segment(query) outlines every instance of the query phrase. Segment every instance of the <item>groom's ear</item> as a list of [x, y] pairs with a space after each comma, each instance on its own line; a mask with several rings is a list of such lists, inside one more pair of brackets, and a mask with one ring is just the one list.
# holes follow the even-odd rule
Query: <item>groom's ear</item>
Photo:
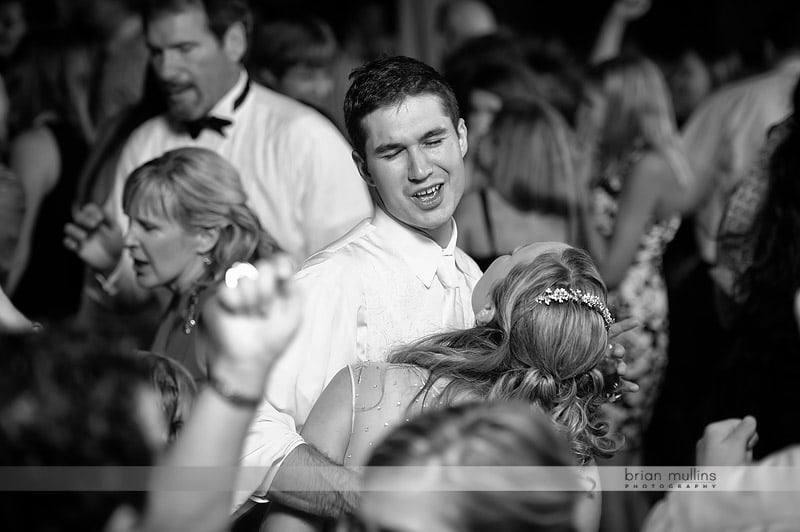
[[487, 304], [477, 313], [475, 317], [477, 325], [482, 326], [487, 324], [492, 321], [495, 315], [495, 309], [491, 302], [487, 302]]

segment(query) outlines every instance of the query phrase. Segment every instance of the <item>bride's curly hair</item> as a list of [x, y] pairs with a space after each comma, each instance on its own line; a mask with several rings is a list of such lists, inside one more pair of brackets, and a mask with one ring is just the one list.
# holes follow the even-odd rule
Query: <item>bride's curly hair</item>
[[598, 367], [605, 355], [608, 344], [608, 332], [601, 314], [585, 305], [571, 301], [546, 305], [535, 301], [548, 288], [576, 289], [606, 300], [607, 290], [589, 255], [583, 250], [568, 248], [561, 252], [543, 253], [530, 263], [517, 265], [505, 278], [493, 287], [490, 297], [496, 311], [488, 323], [465, 330], [437, 334], [400, 349], [392, 355], [390, 362], [412, 364], [426, 369], [431, 373], [420, 394], [427, 394], [438, 380], [445, 384], [440, 401], [447, 404], [465, 399], [522, 400], [540, 406], [566, 435], [580, 464], [585, 464], [597, 456], [609, 457], [621, 447], [620, 438], [609, 434], [609, 425], [602, 420], [599, 407], [605, 401], [603, 377]]

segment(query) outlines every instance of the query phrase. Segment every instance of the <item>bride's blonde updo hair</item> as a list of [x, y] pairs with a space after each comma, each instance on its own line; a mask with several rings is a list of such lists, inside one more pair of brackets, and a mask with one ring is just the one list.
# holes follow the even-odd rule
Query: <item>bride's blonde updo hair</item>
[[467, 330], [435, 335], [393, 354], [392, 362], [413, 364], [430, 370], [430, 377], [422, 393], [427, 393], [438, 379], [448, 379], [442, 401], [453, 402], [465, 397], [493, 400], [523, 400], [541, 407], [565, 433], [579, 462], [584, 464], [597, 456], [610, 456], [621, 444], [608, 434], [608, 425], [601, 421], [599, 407], [605, 400], [603, 377], [599, 367], [608, 346], [608, 324], [600, 309], [574, 300], [542, 302], [547, 289], [563, 288], [596, 297], [605, 305], [607, 290], [587, 252], [567, 247], [564, 251], [543, 253], [529, 263], [516, 265], [508, 275], [494, 286], [490, 296], [495, 314], [486, 323]]

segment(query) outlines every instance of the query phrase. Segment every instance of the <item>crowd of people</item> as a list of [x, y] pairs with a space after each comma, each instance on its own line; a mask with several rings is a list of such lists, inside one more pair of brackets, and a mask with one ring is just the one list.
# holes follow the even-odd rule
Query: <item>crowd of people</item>
[[[226, 530], [571, 531], [792, 530], [800, 518], [791, 490], [769, 497], [760, 492], [771, 466], [796, 466], [800, 433], [791, 404], [800, 372], [800, 190], [795, 179], [800, 168], [800, 7], [783, 0], [765, 2], [762, 73], [746, 70], [728, 56], [715, 63], [690, 46], [670, 61], [630, 38], [628, 28], [652, 14], [650, 0], [615, 0], [600, 23], [594, 46], [585, 58], [554, 36], [525, 35], [504, 25], [488, 4], [474, 0], [440, 0], [435, 27], [445, 39], [437, 66], [400, 54], [373, 32], [339, 36], [328, 21], [298, 9], [274, 10], [246, 0], [78, 0], [60, 27], [39, 27], [23, 0], [0, 0], [0, 465], [9, 469], [0, 503], [0, 520], [6, 530]], [[721, 493], [605, 489], [605, 466], [751, 466]], [[42, 512], [41, 491], [60, 491]]]

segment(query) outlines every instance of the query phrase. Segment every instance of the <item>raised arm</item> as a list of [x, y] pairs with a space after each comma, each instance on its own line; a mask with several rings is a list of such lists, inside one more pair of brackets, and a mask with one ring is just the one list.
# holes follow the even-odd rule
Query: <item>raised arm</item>
[[652, 0], [616, 0], [610, 9], [603, 21], [590, 57], [590, 63], [595, 64], [618, 56], [621, 50], [626, 28], [630, 22], [641, 17], [649, 11]]
[[13, 141], [10, 151], [10, 168], [16, 174], [23, 186], [25, 201], [25, 208], [18, 241], [12, 260], [5, 287], [8, 294], [12, 296], [27, 267], [31, 250], [33, 234], [40, 207], [45, 197], [56, 185], [60, 171], [60, 155], [54, 138], [47, 128], [40, 127], [22, 133]]
[[152, 292], [139, 286], [136, 281], [130, 256], [124, 249], [124, 235], [128, 225], [128, 218], [123, 214], [122, 199], [125, 182], [129, 174], [138, 166], [135, 153], [143, 135], [142, 131], [136, 130], [125, 145], [118, 161], [110, 191], [104, 205], [88, 204], [82, 206], [75, 212], [72, 223], [67, 224], [65, 228], [65, 246], [76, 253], [89, 267], [93, 269], [107, 299], [103, 302], [109, 306], [121, 305], [135, 308], [143, 304], [153, 296]]
[[[290, 281], [291, 259], [282, 256], [258, 265], [257, 279], [242, 278], [237, 285], [223, 286], [202, 310], [201, 329], [207, 336], [216, 356], [212, 364], [210, 384], [200, 391], [192, 413], [181, 434], [153, 476], [144, 529], [148, 531], [177, 530], [191, 530], [195, 532], [218, 532], [226, 528], [242, 444], [262, 393], [268, 372], [294, 333], [300, 320], [300, 306]], [[180, 468], [215, 466], [214, 484], [203, 490], [184, 492], [169, 489]]]
[[587, 197], [581, 201], [583, 212], [582, 221], [587, 239], [588, 249], [609, 289], [615, 288], [624, 278], [637, 250], [642, 236], [656, 218], [660, 200], [678, 186], [674, 176], [663, 157], [652, 152], [644, 156], [635, 166], [625, 182], [619, 202], [619, 210], [610, 239], [606, 242], [598, 233], [589, 210]]
[[32, 322], [19, 311], [8, 298], [1, 286], [0, 289], [0, 333], [21, 333], [28, 332], [32, 330], [37, 330], [38, 326]]

